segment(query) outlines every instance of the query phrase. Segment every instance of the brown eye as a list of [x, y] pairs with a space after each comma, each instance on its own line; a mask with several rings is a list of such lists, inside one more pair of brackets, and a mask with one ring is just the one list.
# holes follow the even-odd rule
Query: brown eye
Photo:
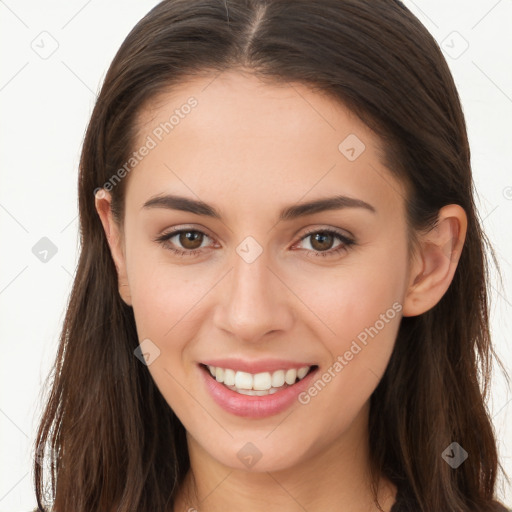
[[311, 246], [314, 250], [321, 251], [329, 250], [332, 247], [335, 237], [331, 234], [327, 232], [319, 232], [312, 235], [308, 235], [311, 237]]
[[198, 249], [201, 245], [203, 241], [204, 234], [200, 232], [190, 230], [192, 231], [183, 231], [178, 235], [178, 239], [180, 244], [184, 249], [191, 250]]
[[165, 248], [180, 256], [194, 256], [199, 254], [206, 247], [202, 244], [206, 239], [210, 239], [210, 237], [201, 231], [192, 229], [185, 229], [177, 230], [175, 229], [154, 239]]
[[317, 256], [335, 256], [344, 252], [348, 251], [351, 246], [355, 245], [356, 241], [336, 231], [328, 229], [318, 229], [307, 233], [301, 238], [300, 242], [310, 246], [308, 247], [303, 247], [308, 255]]

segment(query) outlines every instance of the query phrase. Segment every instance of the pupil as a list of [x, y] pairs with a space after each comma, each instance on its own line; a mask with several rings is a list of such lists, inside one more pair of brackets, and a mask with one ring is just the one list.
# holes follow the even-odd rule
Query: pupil
[[191, 231], [187, 232], [180, 233], [180, 242], [184, 248], [192, 250], [196, 249], [201, 246], [202, 240], [202, 234], [195, 231]]
[[[315, 250], [328, 249], [329, 249], [332, 242], [332, 235], [331, 235], [327, 233], [318, 233], [314, 235], [312, 245]], [[320, 246], [319, 247], [315, 247], [315, 242], [320, 242]], [[326, 238], [328, 242], [326, 245], [325, 242]]]

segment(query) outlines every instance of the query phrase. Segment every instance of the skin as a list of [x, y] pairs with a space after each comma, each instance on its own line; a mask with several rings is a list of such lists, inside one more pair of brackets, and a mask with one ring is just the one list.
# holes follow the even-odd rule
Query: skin
[[[127, 176], [125, 215], [121, 226], [112, 219], [109, 192], [97, 195], [96, 204], [118, 271], [120, 295], [133, 308], [140, 342], [148, 337], [161, 352], [147, 368], [164, 397], [186, 427], [191, 467], [174, 509], [181, 512], [193, 507], [202, 512], [233, 510], [274, 512], [339, 510], [342, 502], [344, 512], [377, 510], [370, 490], [368, 436], [369, 399], [389, 362], [402, 315], [418, 315], [433, 307], [450, 287], [466, 232], [466, 215], [458, 204], [441, 208], [437, 228], [420, 235], [420, 250], [413, 256], [408, 255], [404, 188], [380, 162], [379, 138], [343, 105], [300, 84], [270, 85], [239, 71], [228, 71], [216, 77], [195, 78], [165, 93], [140, 113], [138, 149], [155, 128], [193, 95], [199, 103]], [[219, 357], [278, 358], [316, 362], [323, 374], [360, 334], [396, 303], [400, 310], [308, 404], [295, 403], [281, 414], [259, 419], [241, 418], [222, 410], [210, 397], [199, 374], [198, 362]], [[320, 212], [292, 220], [278, 221], [278, 214], [284, 207], [336, 194], [362, 199], [376, 209], [350, 208]], [[207, 202], [221, 212], [222, 220], [165, 208], [142, 208], [145, 202], [156, 195], [172, 193]], [[343, 243], [335, 237], [321, 244], [305, 233], [312, 228], [337, 230], [357, 242], [337, 254], [321, 255]], [[153, 240], [173, 227], [195, 229], [207, 234], [196, 244], [176, 235], [165, 246]], [[337, 147], [349, 134], [355, 134], [365, 145], [364, 151], [352, 162]], [[391, 510], [397, 488], [382, 476], [377, 496], [384, 511]], [[249, 264], [235, 250], [247, 236], [253, 237], [263, 251]], [[262, 453], [261, 459], [248, 469], [236, 455], [250, 441]], [[176, 256], [169, 248], [190, 249], [201, 246], [199, 256]]]

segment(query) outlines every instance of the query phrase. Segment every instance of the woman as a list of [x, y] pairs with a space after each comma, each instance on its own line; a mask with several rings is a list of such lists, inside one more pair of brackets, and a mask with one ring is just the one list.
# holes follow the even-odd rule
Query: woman
[[434, 39], [403, 5], [395, 0], [245, 1], [166, 0], [153, 9], [128, 35], [109, 69], [86, 133], [80, 167], [79, 194], [82, 244], [80, 261], [62, 333], [52, 391], [36, 438], [39, 452], [49, 447], [55, 480], [50, 487], [39, 464], [34, 465], [39, 510], [46, 494], [55, 511], [216, 511], [220, 510], [469, 511], [505, 510], [494, 498], [498, 463], [495, 439], [484, 401], [492, 351], [489, 333], [485, 242], [473, 201], [469, 148], [463, 114], [450, 72]]

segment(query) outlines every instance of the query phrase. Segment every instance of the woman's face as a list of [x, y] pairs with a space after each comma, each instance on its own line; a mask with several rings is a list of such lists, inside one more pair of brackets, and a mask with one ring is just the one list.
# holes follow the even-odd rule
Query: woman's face
[[[377, 147], [379, 140], [358, 118], [340, 104], [301, 85], [265, 85], [254, 78], [230, 71], [215, 78], [196, 78], [160, 98], [143, 111], [135, 148], [136, 165], [128, 176], [122, 240], [123, 254], [118, 261], [122, 295], [133, 307], [139, 339], [151, 377], [188, 432], [189, 441], [208, 456], [228, 467], [266, 471], [292, 467], [339, 445], [354, 446], [365, 431], [369, 399], [384, 372], [393, 349], [409, 280], [404, 189], [381, 163]], [[281, 389], [283, 379], [295, 382], [293, 369], [314, 368], [303, 380]], [[257, 387], [261, 396], [243, 393]], [[210, 365], [217, 378], [211, 376], [206, 366]], [[226, 379], [231, 389], [216, 380]], [[233, 380], [242, 393], [233, 390]]]

